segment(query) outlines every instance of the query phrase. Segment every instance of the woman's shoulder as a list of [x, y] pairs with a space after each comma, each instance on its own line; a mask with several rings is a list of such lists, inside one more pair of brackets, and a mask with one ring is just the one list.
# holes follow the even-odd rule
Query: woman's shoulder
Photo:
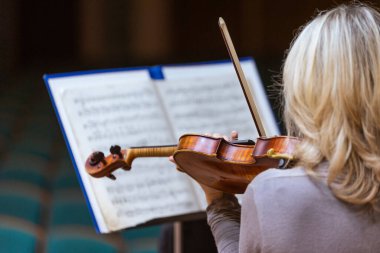
[[268, 186], [268, 184], [274, 184], [279, 186], [284, 185], [289, 185], [289, 182], [302, 181], [309, 181], [310, 179], [307, 173], [303, 167], [294, 167], [296, 168], [288, 169], [270, 169], [266, 170], [255, 177], [251, 183], [250, 182], [249, 188], [256, 188], [261, 186], [264, 185]]
[[286, 169], [276, 169], [274, 168], [266, 170], [261, 173], [257, 176], [256, 176], [252, 182], [254, 184], [259, 184], [265, 181], [272, 180], [285, 180], [288, 178], [294, 178], [299, 177], [303, 178], [304, 177], [308, 177], [308, 175], [303, 167], [294, 167], [296, 168]]
[[309, 200], [325, 198], [331, 198], [332, 196], [330, 191], [323, 179], [314, 178], [309, 175], [303, 167], [298, 167], [284, 170], [280, 169], [269, 169], [259, 174], [249, 185], [245, 193], [252, 196], [254, 195], [260, 198], [267, 198], [274, 199], [281, 198], [281, 200], [285, 200], [288, 198], [292, 199], [297, 198], [298, 200], [307, 198]]

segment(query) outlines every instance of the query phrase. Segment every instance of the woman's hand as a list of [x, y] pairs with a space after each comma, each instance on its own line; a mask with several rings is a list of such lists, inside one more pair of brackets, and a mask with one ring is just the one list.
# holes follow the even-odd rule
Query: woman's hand
[[[205, 185], [198, 182], [203, 190], [205, 194], [206, 200], [209, 206], [213, 201], [214, 200], [221, 198], [222, 198], [225, 193], [221, 191], [215, 189]], [[219, 133], [211, 134], [207, 133], [204, 135], [217, 138], [221, 138], [221, 137], [228, 141], [235, 140], [238, 138], [238, 132], [236, 131], [232, 131], [230, 137], [230, 138], [224, 135], [218, 134]], [[175, 163], [173, 156], [170, 156], [169, 159], [171, 162]]]

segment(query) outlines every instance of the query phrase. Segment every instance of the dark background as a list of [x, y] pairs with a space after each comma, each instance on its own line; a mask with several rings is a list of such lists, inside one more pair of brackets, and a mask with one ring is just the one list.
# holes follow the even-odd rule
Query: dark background
[[[305, 23], [320, 10], [333, 7], [345, 1], [317, 0], [296, 0], [280, 1], [258, 0], [132, 0], [0, 0], [0, 79], [5, 79], [27, 75], [32, 81], [26, 85], [43, 86], [42, 77], [44, 73], [81, 70], [99, 68], [109, 68], [212, 60], [229, 58], [217, 25], [218, 16], [222, 16], [226, 21], [239, 56], [251, 56], [255, 58], [265, 84], [270, 84], [270, 75], [279, 72], [284, 54], [299, 27]], [[11, 83], [1, 82], [5, 86]]]

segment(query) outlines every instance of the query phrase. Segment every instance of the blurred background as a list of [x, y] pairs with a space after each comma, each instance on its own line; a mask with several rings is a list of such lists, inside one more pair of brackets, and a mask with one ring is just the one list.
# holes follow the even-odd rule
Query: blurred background
[[[262, 79], [269, 92], [273, 77], [279, 74], [285, 53], [298, 29], [320, 11], [348, 1], [328, 0], [294, 0], [282, 1], [248, 0], [54, 0], [0, 0], [0, 202], [0, 252], [63, 252], [74, 250], [81, 252], [157, 252], [161, 226], [151, 227], [125, 231], [107, 236], [96, 235], [82, 195], [42, 79], [43, 73], [52, 73], [94, 69], [183, 63], [227, 59], [228, 55], [217, 25], [218, 17], [223, 17], [227, 23], [239, 56], [250, 56], [255, 59]], [[195, 240], [199, 237], [206, 238], [202, 233], [192, 233], [192, 224], [183, 229]], [[211, 252], [210, 249], [202, 251], [202, 245], [194, 244], [200, 246], [195, 252]], [[278, 94], [269, 94], [273, 103]], [[375, 6], [379, 7], [380, 1], [371, 1]], [[204, 231], [208, 227], [203, 223], [199, 225]]]

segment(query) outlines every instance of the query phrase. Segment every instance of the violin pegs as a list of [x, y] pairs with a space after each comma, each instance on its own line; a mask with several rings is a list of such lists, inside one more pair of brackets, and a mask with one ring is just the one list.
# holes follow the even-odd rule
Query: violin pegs
[[121, 147], [117, 145], [114, 145], [110, 147], [110, 153], [114, 155], [118, 155], [121, 159], [123, 156], [121, 152]]
[[99, 151], [95, 151], [97, 152], [93, 152], [90, 158], [90, 161], [89, 162], [91, 166], [95, 166], [101, 162], [105, 165], [106, 163], [104, 153]]
[[111, 173], [108, 175], [106, 176], [112, 180], [116, 180], [116, 177], [112, 174]]

